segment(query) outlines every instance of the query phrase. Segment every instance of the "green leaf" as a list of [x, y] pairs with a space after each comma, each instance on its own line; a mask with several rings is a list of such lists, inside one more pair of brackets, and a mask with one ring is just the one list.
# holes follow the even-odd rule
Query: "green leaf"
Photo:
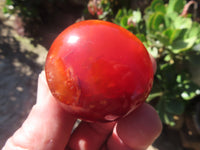
[[173, 52], [176, 54], [186, 51], [193, 47], [193, 46], [195, 43], [197, 38], [196, 37], [192, 37], [187, 39], [182, 40], [178, 40], [174, 42], [173, 41], [172, 47], [171, 47]]
[[132, 22], [136, 24], [137, 23], [139, 23], [142, 19], [142, 15], [140, 11], [138, 9], [137, 11], [133, 11], [132, 14], [132, 16], [128, 18], [132, 21]]
[[178, 13], [176, 12], [173, 12], [169, 13], [165, 13], [165, 19], [164, 17], [165, 21], [165, 27], [168, 28], [172, 29], [176, 29], [175, 25], [174, 24], [177, 20], [178, 17], [180, 17]]
[[7, 7], [3, 7], [3, 12], [4, 14], [9, 13], [9, 11]]
[[176, 79], [176, 73], [177, 75], [176, 70], [177, 72], [176, 67], [174, 64], [167, 63], [163, 63], [165, 64], [158, 64], [158, 70], [161, 76], [161, 82], [164, 89], [162, 90], [166, 90], [169, 91], [169, 90], [173, 92], [174, 85], [176, 85], [177, 84]]
[[115, 23], [119, 25], [120, 25], [121, 19], [125, 16], [127, 16], [127, 11], [124, 7], [124, 9], [119, 9], [115, 17], [114, 22]]
[[164, 58], [164, 61], [168, 62], [172, 59], [170, 55], [166, 55]]
[[180, 35], [180, 33], [183, 31], [180, 29], [177, 29], [173, 30], [173, 31], [170, 37], [170, 44], [172, 44], [174, 40], [175, 41]]
[[150, 5], [152, 9], [154, 9], [156, 5], [161, 4], [163, 4], [163, 1], [161, 0], [154, 0], [150, 3], [152, 4]]
[[166, 13], [166, 10], [164, 4], [160, 4], [155, 6], [155, 11], [158, 12]]
[[4, 4], [9, 5], [13, 5], [13, 1], [11, 0], [6, 0], [6, 3]]
[[147, 26], [151, 32], [151, 30], [159, 30], [162, 25], [163, 27], [165, 23], [164, 18], [164, 14], [160, 12], [155, 12], [157, 13], [152, 14], [147, 21]]
[[122, 9], [119, 9], [115, 17], [115, 19], [118, 18], [116, 19], [123, 17], [123, 14]]
[[195, 45], [192, 47], [193, 50], [196, 51], [200, 52], [200, 43]]
[[181, 97], [185, 100], [190, 100], [194, 98], [195, 97], [200, 94], [200, 90], [196, 90], [195, 92], [193, 91], [187, 92], [189, 91], [183, 91], [185, 92], [181, 93]]
[[165, 101], [165, 103], [166, 111], [172, 114], [181, 115], [184, 111], [185, 107], [185, 103], [182, 101], [178, 99], [174, 98], [175, 99], [170, 99]]
[[192, 21], [191, 18], [185, 18], [180, 16], [178, 17], [177, 17], [173, 24], [175, 29], [185, 29], [186, 28], [187, 29], [191, 29], [192, 25]]
[[172, 44], [173, 42], [173, 41], [177, 39], [181, 32], [181, 30], [179, 29], [169, 29], [171, 28], [166, 29], [164, 32], [163, 30], [163, 35], [168, 38], [164, 40], [168, 40], [169, 42], [167, 43]]
[[150, 32], [151, 31], [153, 19], [154, 19], [154, 14], [150, 15], [147, 19], [146, 17], [146, 22], [147, 30], [148, 28]]
[[185, 0], [169, 0], [169, 3], [167, 9], [167, 13], [177, 12], [179, 15], [183, 9], [184, 6], [186, 2]]
[[172, 114], [166, 111], [165, 100], [166, 102], [166, 96], [162, 96], [164, 97], [161, 97], [160, 101], [159, 99], [157, 106], [156, 104], [156, 109], [162, 122], [168, 125], [173, 126], [175, 125], [174, 119], [173, 118], [174, 114]]
[[170, 39], [173, 33], [173, 29], [167, 28], [169, 29], [167, 29], [164, 31], [163, 32], [164, 36], [165, 35]]
[[158, 48], [156, 47], [147, 47], [148, 52], [155, 58], [159, 57], [158, 56]]
[[200, 25], [198, 24], [197, 26], [196, 23], [193, 23], [192, 28], [189, 30], [188, 37], [191, 37], [198, 36], [200, 32]]
[[190, 79], [189, 73], [180, 72], [182, 73], [180, 74], [178, 74], [176, 79], [177, 83], [177, 87], [180, 92], [180, 97], [185, 100], [190, 100], [197, 96], [198, 95], [200, 95], [200, 87], [193, 83]]
[[165, 8], [163, 0], [156, 0], [152, 1], [152, 2], [150, 6], [151, 10], [154, 12], [160, 12], [165, 13]]
[[121, 18], [120, 25], [125, 28], [126, 28], [128, 21], [128, 16], [124, 16]]
[[175, 121], [173, 117], [174, 117], [174, 115], [169, 113], [164, 113], [163, 115], [164, 123], [168, 125], [173, 126], [175, 125]]
[[163, 13], [156, 13], [153, 19], [152, 26], [151, 24], [152, 29], [157, 30], [158, 30], [160, 25], [163, 24], [164, 24], [164, 17]]
[[146, 38], [144, 34], [138, 33], [136, 35], [142, 42], [146, 42]]
[[123, 17], [125, 15], [127, 15], [127, 11], [124, 7], [123, 9], [119, 9], [115, 17], [115, 19], [119, 19]]
[[114, 22], [115, 23], [127, 29], [129, 25], [128, 26], [128, 21], [129, 17], [133, 14], [133, 11], [132, 10], [128, 10], [125, 8], [121, 9], [119, 9], [118, 12], [115, 17]]
[[157, 39], [164, 45], [167, 46], [170, 44], [170, 37], [167, 37], [169, 36], [164, 34], [161, 32], [155, 32], [156, 38]]
[[[198, 23], [194, 22], [193, 21], [191, 28], [187, 29], [184, 35], [184, 38], [187, 38], [196, 37], [197, 39], [196, 43], [200, 43], [200, 25]], [[198, 40], [199, 38], [199, 42]]]
[[198, 90], [198, 88], [195, 84], [189, 83], [185, 85], [184, 86], [184, 90], [181, 94], [181, 97], [185, 100], [190, 100], [197, 96], [198, 95], [200, 95], [200, 87]]

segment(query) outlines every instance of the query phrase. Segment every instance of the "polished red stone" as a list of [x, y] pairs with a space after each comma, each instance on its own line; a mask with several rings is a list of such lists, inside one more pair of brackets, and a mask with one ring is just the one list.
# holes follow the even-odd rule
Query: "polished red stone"
[[153, 70], [151, 61], [148, 53], [140, 40], [130, 32], [119, 26], [109, 22], [93, 20], [79, 22], [73, 25], [64, 30], [56, 39], [53, 43], [48, 54], [45, 67], [46, 75], [48, 84], [53, 96], [60, 102], [65, 110], [79, 118], [90, 121], [113, 121], [123, 116], [137, 107], [145, 101], [151, 89], [153, 81]]

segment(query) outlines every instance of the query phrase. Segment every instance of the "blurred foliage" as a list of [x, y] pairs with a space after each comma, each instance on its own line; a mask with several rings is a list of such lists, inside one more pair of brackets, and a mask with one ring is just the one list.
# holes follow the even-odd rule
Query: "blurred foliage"
[[[39, 15], [39, 11], [36, 10], [40, 9], [37, 7], [40, 7], [41, 3], [42, 3], [41, 0], [6, 0], [5, 7], [3, 9], [4, 13], [11, 14], [16, 13], [14, 12], [19, 12], [21, 16], [26, 17], [38, 17]], [[49, 2], [51, 2], [50, 0]]]
[[5, 7], [4, 5], [3, 12], [6, 14], [12, 14], [16, 13], [22, 18], [26, 21], [32, 20], [36, 21], [40, 21], [44, 20], [55, 12], [55, 10], [60, 11], [62, 10], [60, 9], [67, 9], [64, 7], [67, 7], [68, 3], [69, 3], [73, 0], [6, 0], [5, 3]]
[[126, 1], [122, 0], [89, 0], [88, 5], [88, 10], [91, 15], [95, 16], [99, 19], [104, 20], [109, 20], [109, 21], [113, 19], [115, 16], [117, 12], [121, 7], [125, 7], [127, 8], [131, 7], [129, 5], [131, 1], [132, 0], [124, 0]]
[[[155, 75], [154, 84], [152, 91], [147, 100], [147, 102], [151, 102], [157, 100], [155, 107], [159, 114], [161, 119], [164, 123], [172, 126], [175, 125], [174, 116], [183, 114], [193, 98], [200, 94], [200, 87], [191, 81], [190, 64], [193, 55], [200, 55], [200, 24], [192, 20], [192, 15], [188, 13], [188, 5], [185, 0], [169, 0], [168, 4], [161, 0], [153, 0], [149, 6], [143, 12], [140, 10], [134, 10], [125, 6], [128, 4], [122, 4], [117, 0], [100, 0], [98, 3], [98, 8], [102, 13], [97, 13], [97, 17], [104, 20], [111, 21], [125, 28], [135, 34], [143, 43], [149, 52], [153, 55], [157, 62], [157, 71]], [[115, 7], [116, 3], [121, 5], [121, 8], [117, 7], [117, 12]]]

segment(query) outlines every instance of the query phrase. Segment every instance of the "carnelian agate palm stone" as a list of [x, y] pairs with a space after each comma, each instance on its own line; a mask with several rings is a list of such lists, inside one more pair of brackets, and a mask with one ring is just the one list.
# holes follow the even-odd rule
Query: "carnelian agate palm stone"
[[139, 39], [130, 32], [123, 28], [115, 24], [103, 21], [93, 20], [89, 20], [73, 24], [62, 32], [54, 41], [49, 51], [46, 61], [45, 69], [48, 85], [53, 96], [60, 102], [65, 110], [79, 118], [88, 121], [113, 121], [123, 116], [132, 111], [144, 102], [148, 95], [152, 87], [153, 79], [153, 69], [149, 54]]

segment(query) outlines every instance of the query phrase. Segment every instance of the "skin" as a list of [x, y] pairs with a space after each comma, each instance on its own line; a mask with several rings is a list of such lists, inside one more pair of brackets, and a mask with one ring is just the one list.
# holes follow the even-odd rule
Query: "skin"
[[125, 117], [121, 119], [116, 122], [104, 123], [93, 123], [81, 122], [74, 132], [71, 134], [72, 129], [75, 122], [77, 118], [75, 118], [69, 114], [67, 114], [57, 102], [51, 94], [47, 85], [44, 70], [39, 76], [38, 83], [37, 102], [33, 107], [29, 115], [23, 124], [7, 141], [3, 149], [4, 150], [62, 150], [66, 148], [68, 150], [132, 150], [145, 150], [149, 145], [153, 143], [156, 138], [160, 135], [162, 129], [162, 125], [158, 115], [154, 109], [148, 104], [144, 104], [131, 113]]

